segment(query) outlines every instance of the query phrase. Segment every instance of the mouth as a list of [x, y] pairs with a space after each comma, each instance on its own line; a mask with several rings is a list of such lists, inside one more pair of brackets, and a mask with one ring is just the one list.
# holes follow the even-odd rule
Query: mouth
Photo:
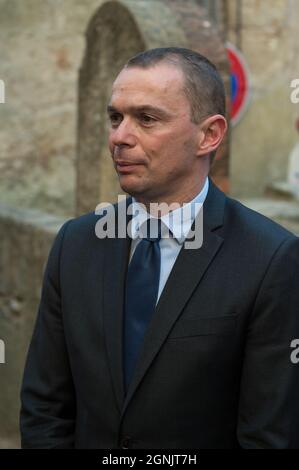
[[117, 172], [126, 174], [136, 170], [136, 168], [137, 168], [144, 164], [140, 162], [123, 161], [117, 160], [116, 159], [115, 164]]

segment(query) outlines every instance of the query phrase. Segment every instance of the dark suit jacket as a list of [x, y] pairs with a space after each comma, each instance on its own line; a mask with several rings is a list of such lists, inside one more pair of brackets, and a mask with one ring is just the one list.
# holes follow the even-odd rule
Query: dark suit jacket
[[154, 312], [128, 393], [124, 396], [122, 366], [122, 327], [125, 279], [130, 245], [130, 239], [98, 239], [95, 234], [95, 223], [99, 217], [92, 213], [67, 221], [60, 230], [52, 247], [45, 272], [40, 306], [23, 378], [21, 420], [22, 446], [26, 448], [142, 448], [146, 449], [207, 448], [285, 448], [298, 446], [298, 366], [290, 361], [292, 339], [299, 338], [298, 316], [299, 306], [299, 239], [270, 220], [227, 197], [210, 182], [210, 189], [204, 205], [204, 245], [198, 250], [181, 250]]

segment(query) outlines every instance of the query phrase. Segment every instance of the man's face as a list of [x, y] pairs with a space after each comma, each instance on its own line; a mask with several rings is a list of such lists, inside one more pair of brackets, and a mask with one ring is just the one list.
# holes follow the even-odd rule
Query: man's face
[[109, 141], [110, 150], [122, 189], [142, 202], [156, 201], [161, 202], [178, 202], [182, 192], [187, 194], [189, 189], [194, 188], [194, 183], [198, 177], [198, 163], [199, 159], [196, 155], [198, 136], [198, 125], [191, 122], [190, 105], [183, 91], [184, 79], [180, 69], [166, 63], [161, 63], [148, 69], [136, 68], [123, 69], [113, 84], [112, 95], [108, 110], [110, 122]]

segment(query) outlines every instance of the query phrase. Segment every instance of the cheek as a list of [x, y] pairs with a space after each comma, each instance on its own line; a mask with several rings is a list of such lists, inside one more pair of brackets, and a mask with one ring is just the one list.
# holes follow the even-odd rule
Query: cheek
[[175, 147], [175, 142], [174, 144], [175, 137], [171, 134], [167, 133], [151, 138], [143, 142], [144, 149], [148, 155], [159, 159], [164, 155], [168, 154], [172, 154]]
[[148, 161], [148, 162], [151, 166], [156, 164], [156, 162], [160, 160], [160, 157], [163, 151], [163, 149], [164, 143], [160, 140], [162, 139], [154, 138], [147, 138], [145, 139], [140, 139], [139, 142], [140, 149], [143, 154], [147, 157]]
[[197, 144], [195, 139], [190, 138], [183, 141], [182, 147], [186, 155], [187, 154], [191, 156], [189, 157], [192, 157], [196, 150], [196, 146]]
[[140, 143], [143, 151], [147, 156], [149, 158], [151, 167], [171, 170], [171, 168], [175, 168], [181, 166], [183, 162], [188, 156], [192, 157], [195, 148], [194, 141], [194, 135], [190, 136], [190, 132], [187, 128], [185, 133], [183, 129], [177, 129], [174, 133], [174, 131], [161, 134], [158, 136], [147, 136], [147, 138], [140, 139], [139, 143]]
[[110, 130], [108, 137], [108, 147], [112, 155], [114, 147], [114, 146], [112, 142], [112, 135]]

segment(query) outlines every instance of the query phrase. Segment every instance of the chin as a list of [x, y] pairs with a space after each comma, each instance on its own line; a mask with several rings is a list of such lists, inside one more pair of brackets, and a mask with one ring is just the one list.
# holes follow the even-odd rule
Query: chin
[[120, 182], [120, 186], [122, 190], [126, 193], [130, 194], [130, 196], [137, 196], [138, 194], [142, 194], [143, 192], [140, 187], [139, 188], [137, 184], [126, 182]]
[[143, 194], [144, 190], [144, 189], [141, 184], [133, 180], [134, 179], [120, 177], [119, 180], [120, 186], [122, 190], [132, 196], [138, 196], [139, 194]]

